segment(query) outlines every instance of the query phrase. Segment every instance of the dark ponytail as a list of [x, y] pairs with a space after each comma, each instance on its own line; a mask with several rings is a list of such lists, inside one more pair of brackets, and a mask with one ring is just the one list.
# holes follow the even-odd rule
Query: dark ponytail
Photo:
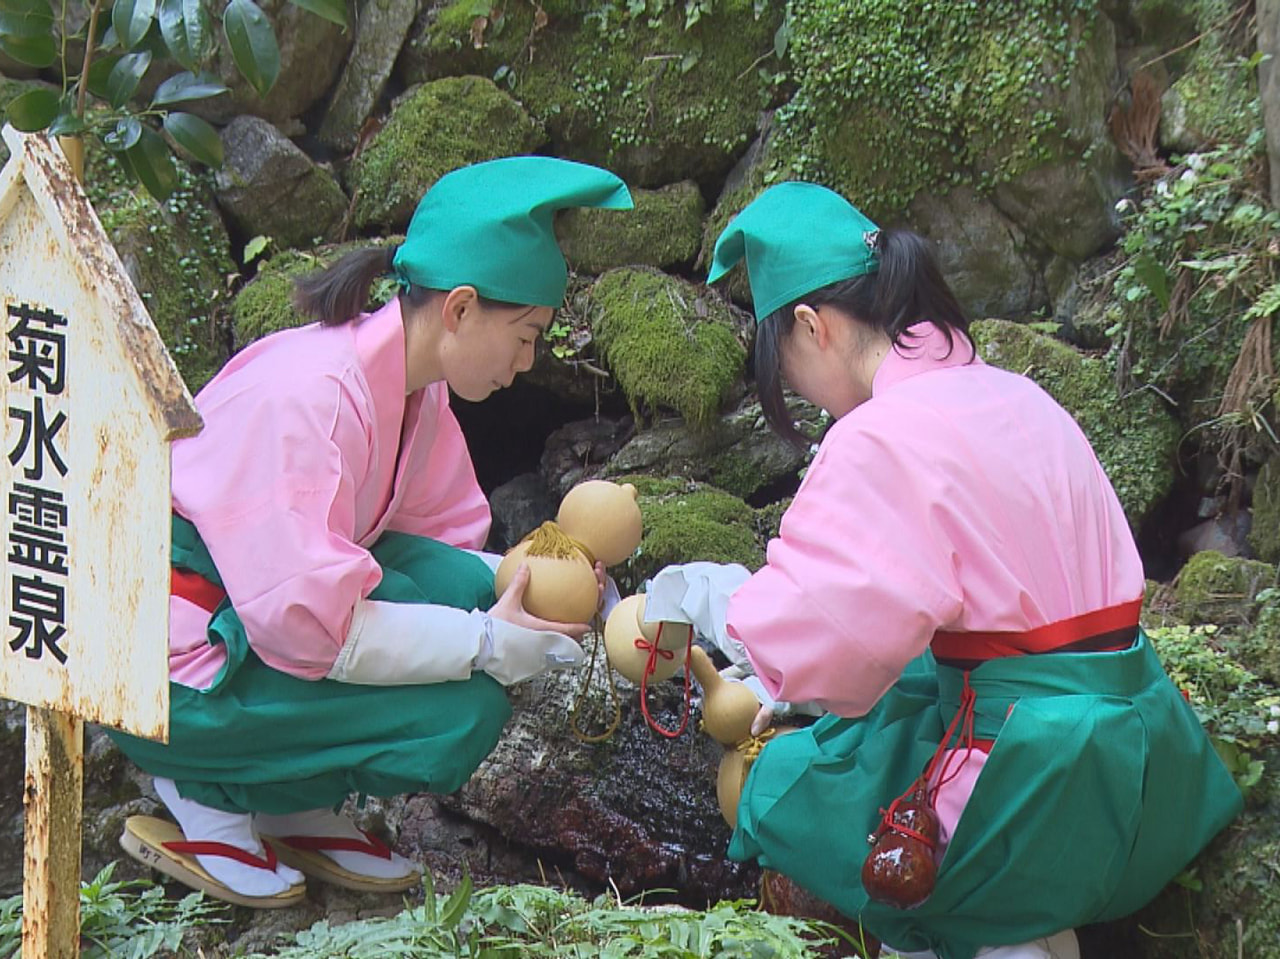
[[927, 320], [940, 330], [947, 340], [949, 351], [955, 348], [954, 335], [959, 333], [976, 356], [968, 331], [969, 321], [947, 284], [927, 240], [907, 230], [883, 230], [875, 239], [880, 268], [875, 272], [829, 284], [802, 297], [764, 318], [758, 330], [754, 350], [755, 379], [764, 417], [774, 431], [797, 446], [808, 446], [814, 439], [803, 434], [795, 426], [786, 406], [781, 379], [781, 345], [794, 328], [796, 307], [804, 303], [814, 308], [827, 304], [885, 334], [897, 350], [911, 337], [910, 327]]
[[349, 253], [329, 267], [296, 280], [293, 298], [294, 305], [301, 313], [328, 326], [337, 326], [348, 322], [365, 311], [372, 285], [377, 278], [392, 273], [392, 263], [397, 246], [367, 248]]

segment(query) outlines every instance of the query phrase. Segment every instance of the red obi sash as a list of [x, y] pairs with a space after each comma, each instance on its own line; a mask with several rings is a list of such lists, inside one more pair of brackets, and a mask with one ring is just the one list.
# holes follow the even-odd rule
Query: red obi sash
[[212, 614], [227, 595], [223, 588], [194, 572], [176, 567], [171, 567], [171, 595], [185, 599]]
[[1044, 625], [1028, 631], [958, 632], [938, 631], [933, 637], [931, 648], [937, 660], [948, 665], [969, 668], [992, 659], [1013, 656], [1059, 652], [1087, 652], [1116, 651], [1128, 648], [1134, 641], [1143, 600], [1138, 599]]

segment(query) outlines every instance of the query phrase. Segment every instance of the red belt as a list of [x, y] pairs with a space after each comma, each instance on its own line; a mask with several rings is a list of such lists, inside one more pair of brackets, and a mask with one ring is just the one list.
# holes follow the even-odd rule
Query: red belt
[[189, 570], [171, 567], [171, 595], [185, 599], [212, 614], [227, 595], [224, 589], [211, 581]]
[[945, 663], [971, 665], [1002, 657], [1058, 652], [1115, 651], [1132, 646], [1143, 602], [1140, 598], [1131, 601], [1044, 625], [1028, 631], [960, 632], [936, 632], [930, 645], [936, 659]]

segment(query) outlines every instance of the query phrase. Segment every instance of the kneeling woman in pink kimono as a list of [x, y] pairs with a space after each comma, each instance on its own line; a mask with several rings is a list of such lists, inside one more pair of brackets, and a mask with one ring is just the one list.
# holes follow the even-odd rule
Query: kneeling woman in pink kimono
[[[449, 389], [470, 402], [482, 400], [532, 366], [535, 343], [562, 300], [568, 274], [551, 229], [554, 211], [571, 206], [630, 208], [630, 196], [620, 179], [598, 168], [550, 158], [520, 157], [466, 167], [442, 177], [423, 198], [400, 247], [357, 252], [299, 285], [298, 305], [320, 323], [271, 335], [237, 354], [197, 396], [204, 431], [174, 444], [171, 633], [171, 740], [166, 746], [112, 732], [125, 753], [149, 773], [179, 828], [152, 818], [130, 820], [121, 844], [141, 860], [226, 900], [258, 906], [286, 906], [303, 896], [303, 873], [356, 889], [402, 891], [420, 879], [417, 869], [334, 811], [352, 793], [380, 796], [457, 790], [494, 746], [511, 711], [502, 687], [580, 660], [583, 624], [552, 623], [531, 617], [520, 605], [527, 570], [495, 606], [491, 563], [475, 551], [486, 538], [491, 517], [449, 402]], [[373, 280], [390, 272], [400, 281], [401, 295], [373, 314], [361, 314]]]
[[883, 232], [840, 196], [813, 184], [787, 183], [768, 189], [732, 222], [716, 243], [711, 281], [745, 258], [757, 318], [756, 373], [765, 416], [782, 435], [797, 436], [782, 401], [781, 380], [834, 418], [758, 572], [700, 564], [668, 568], [655, 577], [645, 611], [651, 619], [685, 619], [751, 668], [764, 692], [777, 701], [815, 703], [828, 713], [810, 727], [768, 741], [744, 784], [729, 854], [778, 870], [906, 954], [948, 958], [1079, 956], [1073, 927], [1128, 914], [1151, 899], [1241, 808], [1241, 797], [1187, 704], [1162, 669], [1138, 623], [1144, 588], [1142, 566], [1119, 500], [1077, 423], [1030, 379], [983, 364], [967, 335], [967, 322], [922, 240], [909, 233]]

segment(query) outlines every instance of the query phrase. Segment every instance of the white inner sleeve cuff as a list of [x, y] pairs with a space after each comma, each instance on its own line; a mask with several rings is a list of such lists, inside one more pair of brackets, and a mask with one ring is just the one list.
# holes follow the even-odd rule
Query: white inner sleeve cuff
[[488, 565], [491, 571], [495, 573], [504, 556], [501, 554], [492, 553], [478, 550], [463, 550], [463, 551], [480, 559]]
[[469, 611], [433, 604], [393, 603], [366, 599], [357, 602], [346, 640], [326, 678], [343, 682], [374, 685], [403, 685], [468, 679], [480, 654], [492, 645], [488, 615], [481, 611]]

